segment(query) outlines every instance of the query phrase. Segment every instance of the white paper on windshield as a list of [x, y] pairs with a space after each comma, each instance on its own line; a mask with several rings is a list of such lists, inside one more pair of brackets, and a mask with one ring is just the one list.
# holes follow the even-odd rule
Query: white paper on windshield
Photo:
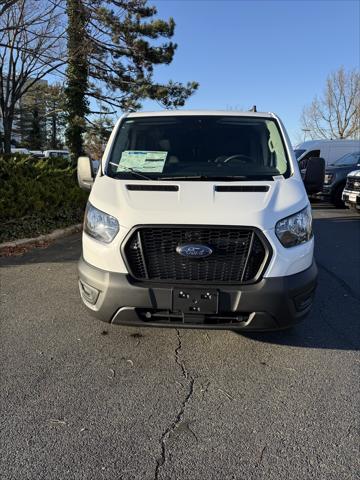
[[168, 152], [164, 151], [126, 151], [122, 152], [121, 158], [118, 166], [117, 171], [123, 171], [127, 169], [132, 169], [140, 172], [157, 173], [162, 173], [164, 167]]

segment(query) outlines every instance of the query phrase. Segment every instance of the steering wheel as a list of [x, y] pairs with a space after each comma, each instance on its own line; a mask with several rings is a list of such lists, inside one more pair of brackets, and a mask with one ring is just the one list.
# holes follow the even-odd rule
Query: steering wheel
[[243, 163], [250, 163], [254, 160], [249, 156], [244, 154], [234, 154], [236, 155], [232, 155], [224, 159], [223, 162], [225, 164], [231, 162], [235, 160], [238, 160]]

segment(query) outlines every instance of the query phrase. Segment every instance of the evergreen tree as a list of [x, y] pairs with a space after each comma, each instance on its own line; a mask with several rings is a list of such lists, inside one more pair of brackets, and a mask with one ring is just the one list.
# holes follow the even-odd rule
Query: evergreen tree
[[[185, 85], [170, 80], [167, 84], [159, 84], [153, 80], [154, 66], [164, 64], [171, 64], [177, 45], [170, 41], [174, 33], [175, 23], [171, 17], [168, 21], [155, 18], [157, 11], [155, 7], [148, 5], [146, 0], [67, 0], [68, 24], [68, 84], [67, 89], [69, 126], [67, 134], [68, 144], [75, 157], [82, 152], [82, 136], [85, 126], [85, 118], [89, 111], [89, 104], [87, 99], [91, 97], [104, 103], [113, 108], [113, 114], [119, 108], [123, 110], [135, 110], [141, 108], [141, 101], [147, 98], [153, 99], [167, 108], [175, 108], [183, 106], [188, 97], [192, 95], [199, 85], [195, 82], [189, 82]], [[159, 43], [160, 39], [165, 39], [165, 43]]]
[[47, 82], [39, 81], [22, 97], [15, 111], [15, 124], [14, 133], [17, 134], [18, 142], [20, 146], [33, 150], [43, 150], [46, 143], [46, 105], [44, 101], [45, 92], [47, 88]]
[[35, 150], [42, 150], [44, 145], [43, 141], [44, 137], [43, 132], [43, 124], [42, 124], [38, 106], [34, 105], [32, 109], [31, 114], [30, 126], [27, 137], [23, 143], [24, 146], [30, 149]]
[[59, 82], [46, 87], [44, 94], [44, 99], [46, 107], [47, 135], [46, 147], [49, 149], [62, 149], [64, 145], [64, 133], [66, 122], [66, 113], [65, 115], [66, 103], [64, 93], [64, 88]]
[[101, 115], [96, 118], [89, 124], [85, 134], [84, 140], [85, 148], [87, 155], [96, 160], [101, 160], [103, 154], [109, 137], [111, 133], [112, 129], [114, 125], [112, 120], [109, 116], [105, 115]]

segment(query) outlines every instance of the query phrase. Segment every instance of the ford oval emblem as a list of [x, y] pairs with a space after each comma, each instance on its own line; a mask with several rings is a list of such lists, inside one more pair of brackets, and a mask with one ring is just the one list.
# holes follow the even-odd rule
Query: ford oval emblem
[[177, 253], [185, 257], [200, 258], [204, 258], [210, 256], [213, 252], [213, 250], [209, 247], [205, 245], [197, 244], [185, 244], [183, 245], [179, 245], [176, 249]]

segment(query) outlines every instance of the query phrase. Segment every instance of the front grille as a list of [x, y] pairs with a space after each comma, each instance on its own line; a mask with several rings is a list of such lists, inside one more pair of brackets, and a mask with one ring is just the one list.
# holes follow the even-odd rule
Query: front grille
[[[269, 257], [269, 248], [254, 229], [247, 228], [209, 227], [173, 227], [153, 226], [151, 227], [140, 227], [131, 234], [126, 243], [123, 252], [125, 261], [132, 276], [140, 280], [167, 281], [176, 282], [235, 283], [250, 283], [258, 280]], [[213, 253], [205, 258], [191, 258], [181, 256], [176, 250], [177, 246], [185, 244], [198, 244], [205, 245], [211, 248]]]
[[360, 191], [360, 177], [348, 177], [345, 189], [351, 191]]

